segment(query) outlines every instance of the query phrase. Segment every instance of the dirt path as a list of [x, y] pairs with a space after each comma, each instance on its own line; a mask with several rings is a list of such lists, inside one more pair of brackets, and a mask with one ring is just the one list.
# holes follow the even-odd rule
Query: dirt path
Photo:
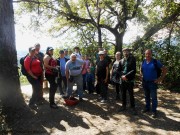
[[[136, 104], [138, 112], [137, 116], [132, 115], [130, 109], [122, 113], [118, 113], [118, 109], [121, 105], [121, 101], [115, 102], [115, 94], [113, 89], [109, 89], [109, 100], [107, 104], [101, 104], [98, 99], [98, 95], [94, 94], [93, 95], [85, 94], [85, 101], [84, 101], [73, 107], [69, 107], [65, 105], [63, 100], [57, 92], [56, 96], [56, 100], [60, 109], [54, 110], [50, 109], [48, 102], [45, 103], [39, 106], [38, 111], [31, 110], [27, 107], [23, 110], [18, 110], [20, 113], [17, 114], [17, 111], [11, 113], [13, 120], [9, 120], [10, 126], [12, 129], [12, 134], [25, 135], [31, 135], [29, 134], [38, 135], [44, 135], [48, 134], [57, 135], [158, 135], [156, 134], [165, 135], [180, 135], [180, 94], [176, 93], [171, 93], [167, 90], [158, 90], [159, 107], [158, 108], [158, 118], [155, 119], [150, 116], [150, 114], [146, 114], [140, 113], [144, 105], [144, 99], [143, 94], [141, 89], [135, 89]], [[22, 89], [26, 103], [28, 104], [31, 93], [31, 86], [23, 86]], [[48, 101], [48, 94], [47, 91], [44, 95], [46, 101]]]

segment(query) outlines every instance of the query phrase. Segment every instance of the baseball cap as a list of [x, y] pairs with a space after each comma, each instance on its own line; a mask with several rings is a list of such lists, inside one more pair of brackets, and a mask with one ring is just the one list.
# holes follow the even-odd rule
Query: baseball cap
[[97, 54], [101, 55], [105, 54], [104, 51], [99, 51], [99, 53]]
[[52, 48], [52, 47], [47, 47], [47, 51], [55, 50]]
[[35, 47], [30, 47], [29, 50], [30, 53], [32, 51], [35, 50]]
[[63, 54], [64, 52], [65, 51], [61, 50], [60, 49], [59, 54]]
[[127, 48], [125, 48], [121, 51], [131, 51], [131, 49]]

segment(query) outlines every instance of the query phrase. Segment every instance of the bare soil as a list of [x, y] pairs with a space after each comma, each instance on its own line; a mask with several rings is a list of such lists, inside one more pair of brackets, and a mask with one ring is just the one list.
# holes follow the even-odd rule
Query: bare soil
[[[10, 112], [6, 111], [7, 115], [8, 116], [6, 120], [10, 129], [9, 134], [18, 135], [79, 135], [180, 135], [180, 93], [173, 93], [168, 90], [164, 90], [160, 89], [158, 91], [158, 118], [152, 118], [150, 113], [144, 114], [141, 112], [144, 107], [144, 99], [143, 90], [140, 88], [135, 88], [136, 107], [139, 115], [133, 115], [129, 107], [127, 111], [119, 113], [118, 110], [121, 105], [121, 101], [115, 101], [115, 90], [111, 87], [109, 90], [109, 101], [105, 104], [100, 103], [99, 96], [96, 94], [91, 94], [85, 93], [84, 101], [75, 106], [71, 107], [64, 104], [64, 100], [59, 96], [59, 93], [56, 93], [56, 101], [60, 109], [54, 110], [49, 107], [48, 98], [48, 91], [44, 91], [44, 95], [46, 102], [41, 105], [39, 105], [37, 110], [31, 110], [26, 104], [22, 109], [14, 110]], [[31, 86], [22, 86], [22, 92], [27, 105], [31, 96]]]

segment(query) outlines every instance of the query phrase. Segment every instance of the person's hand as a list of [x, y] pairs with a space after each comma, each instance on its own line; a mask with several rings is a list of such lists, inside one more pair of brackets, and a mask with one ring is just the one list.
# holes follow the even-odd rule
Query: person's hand
[[154, 83], [161, 84], [163, 80], [161, 77], [157, 79], [154, 81]]
[[122, 77], [121, 77], [123, 81], [127, 81], [128, 80], [124, 74]]
[[35, 76], [33, 76], [34, 79], [39, 79]]
[[143, 76], [141, 75], [140, 74], [139, 78], [142, 82], [143, 79]]
[[108, 79], [106, 79], [105, 78], [104, 83], [107, 83], [108, 81]]

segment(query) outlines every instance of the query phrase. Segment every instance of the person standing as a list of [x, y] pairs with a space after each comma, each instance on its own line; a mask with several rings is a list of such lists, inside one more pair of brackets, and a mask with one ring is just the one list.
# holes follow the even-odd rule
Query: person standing
[[25, 58], [24, 62], [24, 66], [28, 74], [27, 75], [27, 79], [30, 83], [32, 86], [32, 91], [33, 89], [31, 100], [30, 98], [29, 105], [30, 107], [35, 109], [37, 106], [38, 100], [39, 102], [39, 97], [41, 89], [41, 79], [43, 70], [42, 69], [40, 60], [35, 57], [35, 49], [34, 47], [30, 47], [29, 50], [29, 55]]
[[[143, 113], [149, 112], [150, 110], [150, 101], [152, 101], [152, 115], [154, 118], [157, 117], [157, 107], [158, 103], [157, 98], [157, 84], [163, 80], [167, 72], [166, 68], [162, 64], [161, 62], [153, 58], [152, 57], [152, 51], [149, 49], [145, 51], [145, 58], [146, 58], [143, 62], [141, 68], [142, 82], [144, 91], [146, 106], [145, 105], [145, 110], [143, 110]], [[157, 69], [159, 68], [162, 72], [160, 77], [158, 77], [158, 73]]]
[[105, 60], [104, 51], [100, 51], [98, 54], [100, 59], [96, 64], [97, 65], [96, 68], [97, 84], [99, 89], [100, 89], [101, 97], [102, 98], [101, 102], [104, 103], [107, 101], [108, 87], [108, 77], [109, 69], [107, 61]]
[[[115, 83], [116, 91], [116, 100], [118, 100], [122, 99], [122, 95], [121, 96], [120, 98], [120, 84], [121, 84], [120, 73], [119, 74], [118, 69], [120, 61], [121, 55], [120, 57], [121, 53], [120, 52], [116, 52], [115, 57], [116, 60], [115, 61], [113, 64], [112, 69], [112, 73], [111, 77], [112, 75], [111, 79], [113, 82], [114, 85]], [[122, 91], [121, 93], [122, 94]]]
[[65, 65], [69, 59], [68, 60], [65, 56], [65, 54], [63, 50], [60, 50], [59, 53], [59, 58], [57, 60], [57, 64], [59, 67], [58, 78], [57, 82], [60, 93], [60, 95], [64, 95], [65, 92], [63, 91], [62, 86], [62, 81], [65, 87], [65, 91], [67, 88], [67, 81], [65, 73]]
[[87, 70], [86, 81], [87, 86], [86, 84], [87, 88], [87, 89], [89, 93], [89, 94], [93, 93], [94, 85], [94, 79], [95, 81], [94, 76], [91, 72], [90, 68], [88, 68]]
[[82, 59], [78, 59], [76, 55], [77, 54], [71, 54], [70, 59], [66, 64], [65, 67], [66, 72], [67, 86], [68, 84], [66, 96], [63, 98], [69, 98], [72, 94], [73, 86], [76, 82], [77, 86], [77, 88], [80, 102], [81, 101], [83, 101], [83, 83], [82, 72], [85, 67], [85, 64], [83, 60]]
[[[34, 45], [35, 49], [35, 57], [37, 57], [37, 60], [38, 58], [41, 63], [41, 66], [44, 71], [44, 66], [43, 61], [44, 55], [41, 51], [40, 53], [40, 45], [41, 44], [37, 43]], [[43, 98], [43, 84], [44, 78], [44, 74], [42, 71], [41, 84], [41, 88], [39, 100], [42, 101], [46, 100]]]
[[66, 56], [63, 56], [67, 59], [70, 59], [70, 57], [68, 53], [69, 53], [68, 50], [69, 49], [64, 49], [64, 55]]
[[82, 54], [80, 52], [80, 48], [76, 46], [75, 48], [74, 46], [74, 54], [75, 54], [77, 59], [81, 59], [82, 58]]
[[55, 103], [55, 94], [57, 89], [57, 85], [55, 80], [57, 76], [57, 72], [58, 70], [56, 66], [57, 66], [57, 62], [53, 57], [53, 50], [55, 50], [51, 47], [47, 47], [46, 53], [44, 57], [44, 62], [45, 72], [45, 76], [48, 81], [50, 84], [49, 97], [50, 107], [54, 109], [57, 109], [58, 108], [56, 104]]
[[126, 109], [126, 91], [130, 92], [129, 93], [130, 99], [130, 105], [132, 109], [132, 112], [135, 116], [137, 113], [135, 109], [135, 103], [133, 87], [134, 87], [134, 82], [136, 71], [136, 61], [135, 57], [130, 54], [130, 49], [126, 48], [124, 49], [123, 50], [123, 54], [124, 58], [122, 59], [121, 60], [119, 64], [119, 73], [121, 73], [121, 77], [122, 83], [121, 85], [122, 89], [122, 108], [118, 110], [121, 111], [125, 111]]

